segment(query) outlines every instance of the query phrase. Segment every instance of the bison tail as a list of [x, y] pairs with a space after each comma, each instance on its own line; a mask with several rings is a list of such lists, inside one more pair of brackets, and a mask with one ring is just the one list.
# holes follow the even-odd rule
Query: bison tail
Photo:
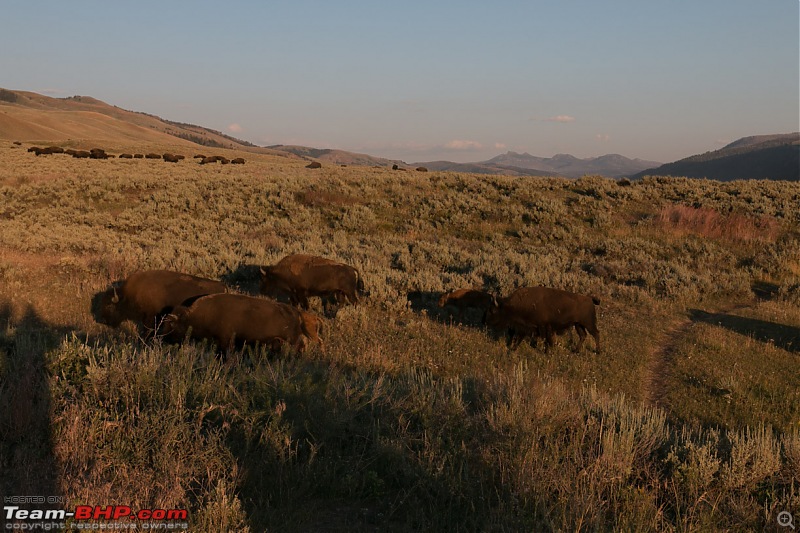
[[600, 305], [601, 303], [600, 299], [597, 297], [593, 295], [591, 295], [592, 300], [595, 306], [596, 305]]

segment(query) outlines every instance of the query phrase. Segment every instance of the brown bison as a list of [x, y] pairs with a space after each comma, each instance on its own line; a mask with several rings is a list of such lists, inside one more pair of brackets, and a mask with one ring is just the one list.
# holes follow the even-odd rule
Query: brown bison
[[261, 269], [260, 293], [275, 296], [286, 293], [293, 304], [299, 305], [305, 309], [309, 308], [308, 296], [334, 296], [339, 304], [347, 302], [355, 304], [358, 300], [358, 294], [364, 294], [363, 279], [355, 268], [325, 258], [302, 254], [288, 255], [273, 266], [267, 266]]
[[192, 157], [195, 159], [205, 159], [207, 156], [203, 154], [197, 154]]
[[423, 166], [419, 166], [421, 167], [417, 167], [415, 170], [419, 172], [428, 172], [428, 169], [425, 167]]
[[123, 153], [119, 155], [119, 158], [129, 159], [133, 159], [134, 156], [132, 154], [128, 153]]
[[222, 156], [212, 156], [206, 157], [200, 160], [200, 164], [207, 164], [219, 162], [223, 164], [229, 164], [230, 160]]
[[313, 169], [318, 169], [322, 167], [321, 163], [316, 161], [310, 163], [304, 168]]
[[182, 340], [189, 332], [191, 337], [198, 340], [207, 339], [215, 342], [221, 351], [228, 350], [232, 347], [259, 343], [274, 349], [286, 344], [300, 352], [305, 350], [307, 339], [318, 343], [321, 324], [320, 319], [313, 314], [301, 311], [289, 305], [262, 298], [230, 293], [206, 295], [196, 299], [187, 306], [179, 306], [166, 315], [162, 330], [170, 340], [177, 341]]
[[109, 158], [108, 154], [106, 154], [105, 150], [100, 148], [94, 148], [90, 150], [89, 149], [90, 157], [90, 158], [95, 159], [107, 159]]
[[235, 158], [230, 161], [231, 164], [245, 164], [245, 159], [240, 157], [239, 158]]
[[601, 304], [597, 297], [577, 294], [561, 290], [539, 286], [518, 289], [506, 298], [493, 301], [486, 314], [486, 324], [493, 328], [510, 330], [509, 347], [515, 349], [526, 336], [544, 336], [547, 347], [552, 346], [554, 334], [564, 332], [574, 326], [580, 339], [574, 351], [581, 351], [587, 332], [594, 337], [596, 352], [600, 353], [600, 336], [598, 331], [595, 306]]
[[159, 154], [153, 153], [149, 153], [144, 155], [144, 158], [149, 159], [160, 159], [163, 157]]
[[449, 306], [455, 308], [460, 319], [463, 319], [464, 312], [468, 309], [479, 309], [484, 312], [492, 305], [494, 300], [492, 295], [483, 291], [472, 289], [459, 289], [443, 294], [438, 301], [438, 307], [444, 308]]
[[144, 158], [144, 155], [140, 153], [136, 153], [133, 155], [134, 159], [140, 159]]
[[133, 273], [118, 286], [114, 286], [96, 296], [92, 303], [92, 310], [97, 322], [117, 328], [124, 320], [130, 320], [138, 323], [150, 331], [155, 331], [158, 319], [165, 309], [177, 307], [189, 298], [201, 295], [226, 292], [225, 285], [221, 282], [172, 271], [162, 270], [147, 270]]
[[173, 154], [169, 153], [164, 153], [162, 157], [165, 162], [179, 163], [177, 162], [179, 162], [181, 158]]
[[88, 151], [82, 150], [78, 150], [73, 152], [71, 157], [76, 158], [90, 158], [92, 154]]
[[45, 148], [34, 147], [29, 149], [28, 152], [34, 152], [36, 156], [43, 155], [55, 154], [59, 154], [64, 153], [64, 149], [60, 147], [54, 146], [50, 146]]

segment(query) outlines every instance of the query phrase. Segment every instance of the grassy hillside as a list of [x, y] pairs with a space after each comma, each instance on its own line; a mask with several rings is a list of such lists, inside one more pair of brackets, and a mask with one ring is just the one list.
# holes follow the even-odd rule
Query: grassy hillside
[[[242, 152], [249, 162], [242, 166], [135, 160], [79, 160], [57, 155], [36, 157], [23, 146], [0, 145], [0, 487], [2, 494], [57, 494], [76, 504], [190, 509], [192, 527], [199, 531], [437, 531], [774, 530], [778, 511], [800, 509], [800, 241], [799, 184], [784, 182], [715, 182], [650, 177], [627, 187], [603, 178], [568, 179], [401, 172], [361, 167], [305, 169], [305, 161]], [[257, 268], [294, 252], [316, 253], [354, 265], [364, 276], [371, 297], [326, 319], [325, 349], [314, 347], [304, 355], [247, 350], [222, 364], [204, 344], [174, 346], [141, 340], [132, 327], [110, 330], [94, 322], [88, 310], [94, 294], [139, 268], [168, 268], [221, 279], [244, 293], [257, 289]], [[603, 353], [570, 351], [576, 339], [563, 335], [550, 353], [526, 342], [515, 352], [471, 318], [459, 325], [434, 305], [440, 291], [476, 285], [503, 295], [520, 286], [538, 284], [598, 295]]]
[[694, 178], [705, 178], [726, 181], [741, 179], [767, 179], [800, 181], [800, 132], [790, 134], [766, 135], [743, 138], [718, 150], [697, 155], [652, 169], [641, 172], [635, 176], [656, 175], [683, 176]]
[[50, 142], [63, 142], [66, 138], [75, 143], [85, 141], [104, 144], [134, 140], [165, 144], [178, 144], [185, 147], [200, 145], [210, 148], [235, 149], [261, 153], [276, 153], [271, 150], [257, 147], [252, 144], [211, 129], [195, 125], [165, 120], [153, 115], [126, 110], [106, 103], [89, 96], [74, 96], [66, 98], [54, 98], [31, 92], [0, 89], [0, 139], [45, 143]]

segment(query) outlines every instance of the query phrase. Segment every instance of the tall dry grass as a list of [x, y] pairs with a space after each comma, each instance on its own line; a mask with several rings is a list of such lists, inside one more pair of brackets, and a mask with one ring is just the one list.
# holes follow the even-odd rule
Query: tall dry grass
[[[650, 178], [625, 188], [606, 178], [538, 179], [439, 173], [416, 174], [357, 167], [306, 170], [302, 161], [251, 155], [244, 167], [132, 160], [85, 161], [31, 156], [20, 149], [2, 148], [0, 171], [0, 406], [0, 443], [3, 493], [25, 490], [28, 471], [56, 472], [35, 482], [39, 490], [62, 494], [72, 503], [189, 507], [197, 531], [328, 530], [754, 530], [772, 528], [778, 511], [797, 508], [798, 421], [783, 414], [796, 374], [784, 371], [764, 381], [745, 373], [711, 375], [714, 386], [733, 388], [737, 410], [719, 413], [705, 408], [715, 389], [686, 388], [689, 402], [662, 409], [642, 405], [652, 355], [668, 322], [687, 318], [686, 310], [751, 301], [751, 283], [768, 281], [777, 287], [775, 301], [744, 318], [792, 328], [800, 326], [791, 297], [798, 273], [784, 267], [800, 260], [796, 183], [726, 183]], [[169, 268], [222, 279], [239, 291], [255, 291], [258, 267], [301, 250], [351, 263], [363, 273], [371, 295], [361, 306], [343, 308], [327, 326], [325, 353], [315, 348], [303, 356], [246, 351], [223, 365], [205, 345], [168, 346], [143, 342], [129, 326], [116, 332], [94, 323], [88, 311], [92, 295], [139, 268]], [[565, 335], [548, 354], [529, 343], [510, 353], [502, 340], [473, 323], [455, 324], [434, 305], [440, 291], [477, 285], [500, 294], [535, 283], [599, 295], [604, 354], [572, 353], [575, 340]], [[724, 369], [739, 345], [775, 366], [796, 356], [790, 345], [768, 345], [762, 338], [704, 323], [692, 330], [705, 338], [676, 340], [683, 359], [669, 367], [702, 379], [701, 369], [683, 364], [691, 358]], [[659, 222], [660, 206], [679, 203], [750, 219], [770, 216], [777, 228], [772, 238], [746, 241], [713, 232], [675, 236]], [[761, 386], [782, 397], [772, 403], [752, 400]], [[678, 371], [666, 380], [681, 391]]]

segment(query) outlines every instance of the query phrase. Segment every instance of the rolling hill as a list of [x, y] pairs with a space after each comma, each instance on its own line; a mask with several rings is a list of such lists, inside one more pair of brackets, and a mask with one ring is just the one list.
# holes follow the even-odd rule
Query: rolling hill
[[262, 153], [278, 153], [266, 148], [262, 148], [211, 129], [191, 124], [168, 121], [154, 115], [126, 110], [106, 103], [89, 96], [74, 96], [66, 98], [54, 98], [31, 92], [0, 89], [0, 139], [35, 142], [55, 142], [89, 140], [103, 140], [115, 142], [140, 142], [201, 145], [210, 147], [234, 149]]
[[727, 145], [719, 150], [697, 155], [641, 172], [632, 177], [640, 178], [646, 175], [658, 175], [713, 179], [723, 181], [731, 181], [741, 179], [769, 179], [795, 181], [800, 181], [800, 133], [794, 133], [745, 137]]

